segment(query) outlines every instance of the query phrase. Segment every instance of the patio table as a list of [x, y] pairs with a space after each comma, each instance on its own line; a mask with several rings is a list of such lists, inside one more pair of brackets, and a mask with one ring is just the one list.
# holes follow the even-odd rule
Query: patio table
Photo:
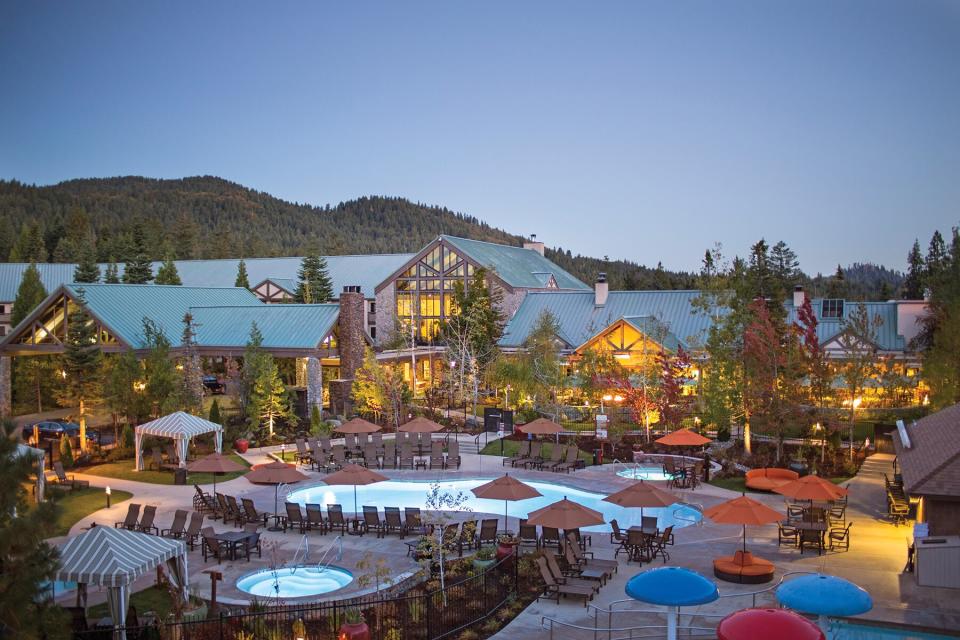
[[[231, 560], [236, 560], [236, 553], [238, 548], [242, 546], [246, 547], [247, 541], [255, 536], [255, 533], [243, 531], [232, 531], [214, 534], [214, 538], [228, 546], [228, 553]], [[249, 554], [247, 559], [249, 562]]]

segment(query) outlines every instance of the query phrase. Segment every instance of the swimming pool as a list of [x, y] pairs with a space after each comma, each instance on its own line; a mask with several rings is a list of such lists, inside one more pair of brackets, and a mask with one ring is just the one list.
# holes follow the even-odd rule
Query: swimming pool
[[668, 481], [671, 477], [669, 474], [665, 473], [662, 466], [652, 467], [654, 466], [635, 466], [618, 471], [617, 476], [636, 480], [659, 481]]
[[860, 624], [844, 620], [831, 620], [827, 639], [832, 640], [947, 640], [954, 637], [925, 631], [915, 631], [908, 628], [889, 625]]
[[[637, 508], [625, 508], [603, 501], [605, 495], [547, 482], [529, 481], [529, 485], [537, 489], [543, 496], [522, 501], [507, 503], [507, 513], [514, 518], [525, 518], [529, 513], [566, 497], [587, 507], [602, 513], [606, 523], [615, 518], [622, 529], [641, 524], [641, 510]], [[364, 505], [374, 505], [381, 509], [385, 506], [426, 508], [426, 497], [432, 483], [428, 481], [392, 480], [356, 488], [358, 509]], [[341, 504], [346, 512], [353, 509], [353, 487], [340, 485], [319, 485], [290, 492], [287, 502], [299, 503], [303, 507], [306, 503]], [[464, 505], [474, 512], [503, 516], [505, 501], [476, 498], [470, 490], [489, 481], [489, 479], [444, 480], [439, 482], [442, 490], [454, 493], [462, 491], [467, 498]], [[645, 508], [642, 515], [657, 517], [660, 529], [673, 525], [677, 529], [698, 522], [702, 516], [698, 510], [686, 505], [675, 504], [665, 508]], [[585, 528], [584, 531], [607, 532], [611, 528], [607, 524]]]
[[236, 585], [239, 590], [252, 595], [262, 597], [296, 598], [326, 594], [336, 591], [350, 584], [355, 578], [350, 571], [334, 566], [319, 567], [302, 565], [294, 567], [286, 567], [275, 570], [265, 569], [249, 574], [238, 579]]

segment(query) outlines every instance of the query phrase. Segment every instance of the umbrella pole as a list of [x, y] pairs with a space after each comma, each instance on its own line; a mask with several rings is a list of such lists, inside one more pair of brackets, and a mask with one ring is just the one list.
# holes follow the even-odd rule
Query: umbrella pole
[[504, 515], [504, 526], [503, 531], [506, 536], [508, 529], [508, 502], [505, 498], [504, 502], [504, 506], [505, 510]]
[[745, 525], [743, 525], [743, 549], [744, 555], [746, 552], [746, 544], [745, 529]]
[[667, 640], [677, 640], [679, 611], [679, 607], [671, 607], [667, 614]]

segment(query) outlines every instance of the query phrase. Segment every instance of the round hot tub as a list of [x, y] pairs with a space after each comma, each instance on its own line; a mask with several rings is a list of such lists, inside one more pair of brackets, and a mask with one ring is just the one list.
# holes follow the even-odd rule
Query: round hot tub
[[299, 565], [300, 566], [261, 570], [244, 576], [237, 580], [236, 585], [239, 590], [260, 597], [269, 597], [289, 599], [328, 594], [343, 588], [355, 579], [350, 571], [334, 566], [319, 567]]
[[667, 481], [672, 477], [665, 472], [662, 466], [635, 466], [620, 470], [617, 473], [618, 476], [634, 480], [657, 481]]

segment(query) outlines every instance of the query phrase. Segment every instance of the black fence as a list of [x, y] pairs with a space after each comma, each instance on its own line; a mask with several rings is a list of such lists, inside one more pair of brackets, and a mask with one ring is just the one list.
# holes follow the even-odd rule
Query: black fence
[[[514, 555], [497, 562], [481, 572], [436, 590], [391, 598], [368, 597], [323, 603], [302, 604], [270, 607], [263, 611], [239, 613], [224, 613], [206, 620], [174, 623], [164, 623], [123, 629], [128, 640], [298, 640], [337, 640], [341, 625], [347, 622], [348, 611], [359, 610], [368, 626], [371, 640], [433, 640], [450, 637], [471, 626], [483, 622], [504, 604], [516, 597], [521, 587], [518, 569], [518, 556]], [[74, 640], [108, 640], [120, 638], [119, 629], [97, 629], [73, 633]]]

